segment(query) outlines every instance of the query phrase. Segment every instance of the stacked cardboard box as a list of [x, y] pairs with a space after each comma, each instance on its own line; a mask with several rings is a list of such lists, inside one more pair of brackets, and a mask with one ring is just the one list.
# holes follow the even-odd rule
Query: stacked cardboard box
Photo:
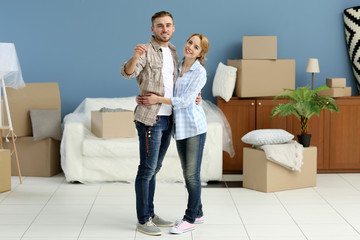
[[0, 194], [1, 192], [10, 191], [11, 189], [11, 165], [10, 154], [10, 150], [4, 149], [0, 149]]
[[238, 69], [234, 95], [238, 97], [253, 97], [274, 96], [283, 93], [283, 88], [291, 89], [295, 89], [295, 60], [291, 59], [277, 59], [277, 36], [243, 36], [243, 59], [228, 59], [227, 65], [236, 67]]
[[243, 43], [242, 47], [243, 55], [243, 59], [254, 60], [258, 60], [260, 59], [267, 60], [271, 59], [276, 60], [277, 58], [277, 37], [275, 36], [243, 36]]
[[[30, 109], [48, 110], [53, 109], [61, 110], [61, 103], [58, 83], [27, 83], [25, 87], [26, 88], [18, 89], [7, 88], [7, 94], [9, 106], [14, 132], [17, 136], [16, 145], [21, 172], [23, 176], [42, 176], [46, 177], [55, 175], [61, 172], [60, 159], [60, 142], [49, 138], [37, 141], [34, 141], [30, 114]], [[12, 175], [18, 175], [16, 163], [14, 154], [13, 153], [11, 162], [12, 166]], [[12, 141], [8, 142], [3, 141], [5, 149], [13, 149]], [[4, 131], [3, 137], [8, 134]]]
[[351, 96], [351, 87], [346, 87], [346, 79], [344, 78], [327, 78], [326, 80], [326, 84], [329, 88], [330, 89], [323, 90], [318, 93], [320, 95], [327, 95], [332, 97], [336, 97]]

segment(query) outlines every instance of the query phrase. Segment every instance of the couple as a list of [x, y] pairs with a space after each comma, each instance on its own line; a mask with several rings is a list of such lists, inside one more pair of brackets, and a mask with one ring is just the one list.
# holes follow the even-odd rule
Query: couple
[[[135, 182], [137, 218], [138, 218], [137, 230], [148, 235], [162, 235], [161, 230], [157, 227], [172, 227], [170, 232], [178, 234], [194, 230], [194, 224], [204, 222], [201, 200], [201, 191], [200, 170], [207, 129], [206, 117], [202, 108], [195, 103], [199, 93], [206, 83], [206, 72], [203, 61], [209, 49], [209, 43], [207, 38], [201, 34], [194, 34], [189, 37], [183, 50], [184, 58], [179, 64], [175, 47], [169, 42], [175, 30], [172, 14], [164, 11], [153, 14], [151, 30], [153, 34], [148, 43], [136, 45], [132, 58], [121, 66], [121, 74], [128, 79], [136, 77], [141, 95], [136, 98], [138, 104], [135, 110], [135, 122], [138, 133], [140, 149], [140, 162]], [[171, 139], [173, 124], [175, 131], [175, 136], [177, 148], [189, 197], [184, 217], [174, 223], [161, 218], [155, 214], [153, 202], [154, 198], [156, 175], [160, 169]]]

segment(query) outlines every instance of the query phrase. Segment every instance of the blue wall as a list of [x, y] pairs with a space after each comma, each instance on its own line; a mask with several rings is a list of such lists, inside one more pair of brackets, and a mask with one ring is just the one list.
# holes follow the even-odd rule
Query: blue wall
[[85, 97], [121, 97], [138, 95], [136, 80], [126, 80], [120, 75], [119, 70], [122, 63], [132, 57], [134, 45], [149, 41], [152, 14], [161, 10], [167, 10], [174, 15], [176, 29], [172, 41], [178, 48], [179, 57], [182, 57], [182, 49], [187, 38], [191, 33], [200, 32], [208, 37], [211, 45], [206, 67], [208, 72], [208, 82], [203, 92], [203, 98], [215, 101], [212, 95], [212, 81], [219, 61], [225, 63], [228, 58], [242, 58], [242, 35], [278, 35], [278, 58], [296, 59], [296, 86], [311, 85], [311, 73], [304, 73], [308, 58], [319, 58], [320, 73], [315, 75], [315, 88], [324, 85], [326, 77], [346, 77], [348, 86], [353, 87], [353, 94], [358, 94], [346, 48], [343, 26], [343, 9], [360, 4], [355, 0], [255, 0], [248, 1], [234, 0], [217, 1], [213, 0], [185, 0], [181, 1], [159, 0], [0, 0], [0, 42], [14, 42], [16, 47], [25, 82], [59, 82], [63, 115], [73, 111]]

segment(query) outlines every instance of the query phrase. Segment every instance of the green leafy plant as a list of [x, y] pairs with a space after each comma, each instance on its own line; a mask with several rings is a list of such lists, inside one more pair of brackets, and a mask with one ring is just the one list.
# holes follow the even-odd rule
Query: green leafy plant
[[296, 116], [300, 121], [301, 135], [307, 135], [309, 126], [309, 120], [315, 113], [318, 117], [322, 109], [327, 109], [331, 111], [339, 112], [338, 106], [333, 98], [329, 96], [319, 96], [318, 93], [320, 91], [328, 88], [327, 86], [323, 86], [316, 89], [311, 90], [309, 86], [301, 87], [294, 90], [292, 89], [284, 89], [285, 93], [277, 95], [274, 100], [281, 98], [288, 99], [290, 103], [283, 104], [279, 104], [273, 108], [270, 117], [271, 120], [275, 115], [283, 116], [287, 116], [292, 114]]

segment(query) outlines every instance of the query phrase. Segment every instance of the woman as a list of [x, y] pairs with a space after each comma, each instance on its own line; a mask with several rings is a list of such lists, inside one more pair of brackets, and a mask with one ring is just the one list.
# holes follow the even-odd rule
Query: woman
[[172, 105], [174, 111], [175, 131], [175, 136], [178, 153], [180, 158], [187, 190], [189, 195], [187, 207], [183, 219], [175, 221], [175, 226], [171, 228], [170, 232], [178, 234], [194, 230], [195, 223], [201, 223], [204, 221], [202, 209], [201, 196], [201, 187], [200, 172], [203, 150], [205, 142], [207, 129], [207, 123], [205, 114], [201, 106], [196, 105], [195, 100], [198, 94], [204, 86], [206, 82], [206, 72], [203, 60], [206, 60], [205, 56], [208, 52], [209, 48], [209, 41], [204, 35], [195, 33], [189, 37], [183, 50], [184, 57], [182, 61], [179, 65], [179, 75], [176, 81], [174, 92], [174, 97], [170, 98], [161, 97], [154, 94], [148, 94], [142, 98], [142, 103], [146, 105], [159, 104], [159, 103]]

